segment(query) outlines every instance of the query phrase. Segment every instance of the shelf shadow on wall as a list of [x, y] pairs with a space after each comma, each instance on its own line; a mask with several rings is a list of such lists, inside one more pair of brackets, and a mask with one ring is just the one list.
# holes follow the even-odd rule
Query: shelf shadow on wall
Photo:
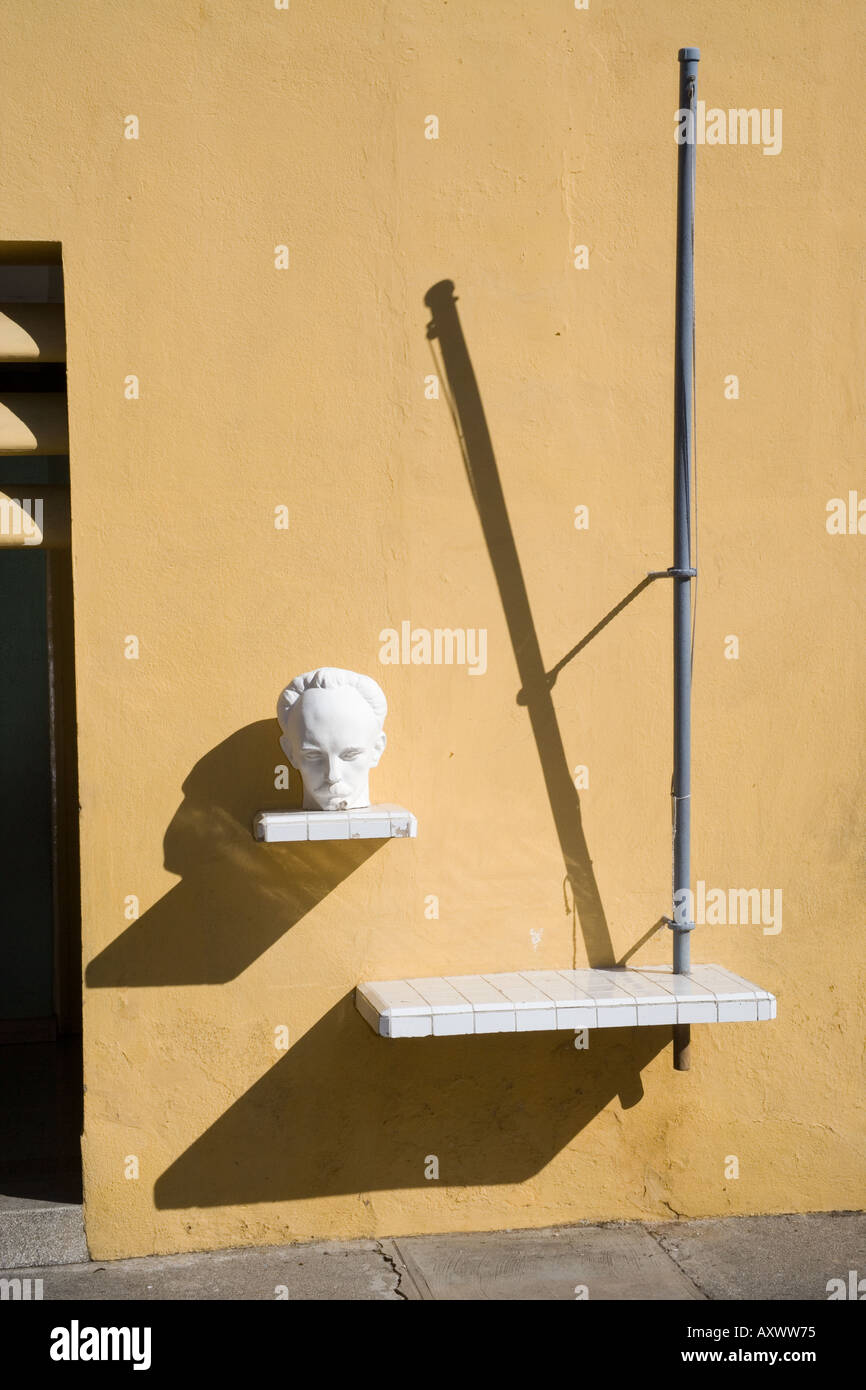
[[[281, 761], [276, 719], [259, 721], [238, 731], [204, 756], [193, 768], [183, 785], [184, 799], [168, 827], [164, 842], [164, 866], [182, 879], [88, 964], [85, 976], [88, 987], [130, 987], [221, 983], [234, 979], [382, 845], [377, 840], [264, 845], [253, 840], [250, 822], [255, 812], [278, 804], [273, 783], [273, 767]], [[292, 773], [295, 799], [288, 797], [281, 809], [300, 804], [300, 782]]]
[[259, 1203], [432, 1186], [423, 1175], [428, 1154], [439, 1159], [439, 1183], [446, 1187], [520, 1183], [537, 1174], [618, 1095], [627, 1107], [642, 1098], [640, 1072], [671, 1039], [669, 1027], [591, 1031], [589, 1049], [576, 1051], [572, 1033], [535, 1033], [394, 1040], [379, 1039], [357, 1015], [351, 994], [344, 997], [159, 1177], [153, 1192], [159, 1209]]

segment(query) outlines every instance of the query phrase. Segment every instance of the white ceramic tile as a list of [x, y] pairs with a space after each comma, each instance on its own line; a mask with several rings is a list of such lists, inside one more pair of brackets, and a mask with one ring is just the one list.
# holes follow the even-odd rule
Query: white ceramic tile
[[309, 841], [316, 841], [349, 840], [349, 812], [336, 812], [322, 811], [308, 814], [307, 823]]
[[554, 1002], [526, 976], [516, 973], [504, 973], [486, 977], [513, 1005], [516, 1013], [516, 1031], [556, 1030], [556, 1008]]
[[683, 1023], [717, 1022], [718, 1018], [716, 997], [711, 991], [699, 985], [691, 978], [672, 974], [662, 969], [641, 967], [639, 973], [660, 990], [670, 989], [676, 1000], [677, 1015], [676, 1022]]
[[516, 1031], [520, 1032], [543, 1031], [557, 1031], [557, 1014], [555, 1006], [540, 1008], [532, 1006], [515, 1006]]
[[463, 1014], [472, 1015], [472, 1004], [446, 979], [439, 977], [411, 979], [406, 981], [431, 1007], [433, 1014]]
[[501, 1008], [506, 1007], [509, 1002], [503, 994], [483, 976], [476, 975], [445, 977], [447, 983], [454, 987], [462, 997], [472, 1004], [473, 1008], [481, 1010], [496, 1007]]
[[773, 998], [771, 993], [759, 986], [744, 979], [725, 967], [718, 965], [713, 965], [707, 968], [711, 969], [719, 976], [730, 982], [726, 992], [733, 996], [742, 993], [748, 993], [760, 999], [769, 1000]]
[[470, 1008], [467, 1013], [451, 1013], [444, 1011], [435, 1011], [432, 1018], [432, 1031], [435, 1036], [469, 1035], [475, 1032], [475, 1014]]
[[390, 1020], [389, 1036], [393, 1038], [404, 1037], [417, 1037], [428, 1036], [433, 1032], [432, 1025], [433, 1021], [431, 1016], [422, 1017], [400, 1016], [395, 1017], [391, 1015]]
[[[382, 1037], [409, 1037], [428, 1036], [432, 1031], [432, 1018], [430, 1007], [406, 981], [387, 981], [363, 984], [356, 989], [356, 1003], [362, 1015]], [[379, 1024], [371, 1022], [370, 1011], [374, 1014]]]
[[516, 1013], [512, 1007], [506, 1010], [488, 1009], [474, 1011], [474, 1030], [477, 1034], [488, 1033], [511, 1032], [516, 1031]]
[[417, 823], [414, 817], [410, 816], [392, 816], [390, 819], [390, 832], [391, 838], [415, 838], [417, 835]]
[[391, 819], [388, 815], [368, 816], [361, 816], [356, 812], [349, 812], [349, 838], [356, 839], [382, 839], [391, 838]]
[[650, 967], [640, 967], [635, 969], [635, 973], [640, 975], [642, 979], [654, 989], [658, 991], [659, 997], [669, 1001], [676, 998], [676, 982], [679, 977], [674, 976], [672, 972], [665, 972], [662, 968]]
[[637, 1001], [637, 1026], [669, 1026], [678, 1022], [678, 1007], [675, 998], [671, 998], [667, 1003]]
[[363, 988], [359, 986], [355, 991], [355, 1001], [356, 1007], [370, 1027], [379, 1034], [383, 1035], [382, 1023], [384, 1018], [367, 997]]
[[365, 996], [382, 1012], [387, 1012], [393, 1015], [413, 1014], [431, 1016], [431, 1008], [425, 999], [405, 980], [371, 982], [362, 986]]
[[304, 841], [308, 839], [306, 813], [285, 814], [260, 812], [254, 817], [253, 828], [254, 838], [264, 842], [286, 842]]
[[531, 1001], [541, 1004], [552, 1004], [549, 998], [533, 980], [533, 972], [527, 972], [523, 974], [516, 972], [490, 974], [483, 977], [511, 1001], [519, 1004]]
[[692, 969], [690, 978], [715, 994], [717, 998], [722, 998], [732, 1001], [756, 1001], [757, 991], [755, 986], [748, 985], [748, 982], [738, 980], [715, 965], [694, 965]]
[[712, 1023], [718, 1021], [718, 1005], [715, 997], [709, 997], [705, 999], [687, 999], [677, 998], [677, 1023]]
[[612, 969], [597, 972], [603, 975], [620, 989], [633, 997], [636, 1005], [638, 1026], [670, 1026], [677, 1022], [677, 1001], [670, 982], [650, 978], [633, 969]]
[[396, 838], [415, 838], [417, 834], [417, 821], [414, 815], [405, 808], [394, 804], [386, 803], [369, 808], [371, 812], [387, 813], [390, 820], [390, 836]]
[[620, 986], [608, 979], [604, 972], [587, 969], [565, 970], [559, 972], [566, 981], [571, 983], [595, 1000], [596, 1004], [608, 1002], [630, 1004], [632, 999]]
[[667, 987], [672, 990], [678, 1000], [683, 999], [715, 999], [715, 993], [701, 984], [691, 976], [676, 975], [670, 974], [666, 976], [661, 972], [653, 968], [642, 967], [640, 971], [641, 975], [651, 980], [661, 988]]
[[516, 1032], [540, 1031], [555, 1031], [557, 1026], [556, 1004], [533, 980], [532, 972], [521, 973], [513, 972], [490, 975], [485, 977], [514, 1007], [516, 1018]]
[[598, 1028], [629, 1027], [637, 1026], [637, 1007], [633, 1000], [622, 1004], [618, 1002], [613, 1003], [609, 1000], [602, 999], [597, 1003]]
[[648, 1002], [669, 1004], [671, 1000], [671, 988], [668, 982], [662, 983], [656, 979], [641, 975], [639, 971], [626, 969], [604, 969], [592, 972], [597, 976], [608, 980], [618, 989], [642, 1002]]
[[637, 1012], [634, 997], [606, 976], [605, 972], [586, 969], [560, 971], [567, 981], [574, 984], [592, 999], [597, 1011], [597, 1024], [598, 1028], [637, 1026]]
[[598, 1012], [590, 1000], [585, 1003], [575, 1005], [563, 1004], [558, 1004], [556, 1010], [556, 1029], [573, 1030], [599, 1027]]
[[521, 972], [556, 1003], [556, 1029], [571, 1030], [597, 1027], [597, 1011], [591, 997], [563, 977], [562, 973], [554, 971], [529, 971]]
[[758, 1017], [758, 1001], [755, 997], [750, 1000], [734, 1000], [719, 998], [717, 1002], [718, 1014], [718, 1022], [725, 1022], [757, 1021]]
[[579, 989], [576, 984], [565, 978], [565, 973], [551, 970], [539, 971], [528, 970], [521, 973], [524, 979], [532, 982], [557, 1004], [576, 1003], [582, 1002], [589, 1003], [590, 999], [586, 991]]
[[379, 1011], [379, 1033], [392, 1038], [428, 1036], [432, 1031], [432, 1019], [430, 1007], [417, 992], [405, 980], [373, 982], [363, 986], [363, 992], [369, 1003]]
[[730, 998], [749, 998], [764, 997], [766, 991], [721, 966], [715, 964], [695, 966], [692, 973], [699, 981], [707, 983], [708, 987], [714, 988], [718, 994]]
[[491, 1033], [516, 1031], [516, 1018], [513, 1004], [484, 976], [447, 977], [447, 981], [472, 1005], [474, 1017], [474, 1033]]

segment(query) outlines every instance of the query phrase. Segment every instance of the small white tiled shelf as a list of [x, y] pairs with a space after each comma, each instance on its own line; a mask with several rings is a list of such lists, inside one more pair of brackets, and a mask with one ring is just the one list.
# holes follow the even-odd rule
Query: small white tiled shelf
[[694, 965], [689, 976], [674, 976], [670, 966], [523, 972], [394, 980], [360, 984], [355, 991], [355, 1006], [377, 1035], [391, 1038], [513, 1032], [769, 1020], [777, 1017], [774, 995], [717, 965]]
[[403, 807], [389, 804], [380, 804], [363, 808], [340, 811], [259, 811], [253, 819], [253, 835], [256, 840], [264, 842], [286, 842], [367, 839], [411, 838], [417, 837], [417, 821], [414, 815]]

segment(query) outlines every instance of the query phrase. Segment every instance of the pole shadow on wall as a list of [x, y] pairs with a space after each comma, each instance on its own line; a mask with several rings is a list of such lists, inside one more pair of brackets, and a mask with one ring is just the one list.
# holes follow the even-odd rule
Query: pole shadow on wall
[[[345, 1194], [364, 1195], [378, 1191], [431, 1187], [424, 1174], [427, 1155], [436, 1154], [443, 1186], [479, 1186], [522, 1182], [536, 1175], [617, 1097], [624, 1109], [639, 1103], [643, 1095], [641, 1072], [671, 1041], [671, 1028], [610, 1029], [591, 1032], [589, 1050], [575, 1050], [571, 1035], [539, 1033], [391, 1040], [377, 1038], [359, 1016], [348, 993], [161, 1175], [155, 1185], [155, 1204], [162, 1210], [281, 1201]], [[434, 317], [427, 334], [439, 340], [469, 478], [505, 611], [522, 685], [518, 700], [527, 707], [590, 965], [613, 965], [614, 953], [581, 822], [579, 801], [568, 768], [551, 693], [557, 673], [646, 586], [641, 582], [549, 672], [545, 672], [484, 413], [449, 282], [441, 282], [425, 297]], [[656, 932], [657, 923], [626, 951], [624, 960]]]
[[[265, 845], [253, 840], [251, 826], [254, 812], [274, 804], [273, 767], [285, 759], [279, 751], [277, 718], [257, 722], [238, 731], [205, 755], [193, 768], [183, 785], [184, 799], [165, 833], [164, 866], [182, 879], [88, 964], [85, 977], [88, 987], [130, 987], [224, 983], [233, 980], [383, 844], [377, 840]], [[291, 772], [295, 804], [300, 805], [300, 777]]]
[[[467, 474], [498, 587], [521, 683], [516, 702], [527, 709], [565, 866], [565, 878], [572, 891], [575, 914], [581, 928], [588, 966], [602, 969], [623, 963], [663, 925], [661, 917], [617, 962], [582, 823], [580, 801], [568, 765], [551, 690], [561, 670], [651, 583], [644, 578], [548, 672], [545, 668], [478, 385], [458, 315], [453, 281], [443, 280], [432, 287], [424, 298], [432, 317], [427, 331], [429, 340], [438, 342]], [[575, 966], [580, 965], [575, 944]]]

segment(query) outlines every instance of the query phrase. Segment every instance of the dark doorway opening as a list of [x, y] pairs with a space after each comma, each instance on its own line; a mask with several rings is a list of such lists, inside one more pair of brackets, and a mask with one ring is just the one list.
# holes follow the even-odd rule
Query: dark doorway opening
[[4, 1238], [4, 1219], [18, 1231], [31, 1202], [44, 1218], [44, 1205], [81, 1203], [80, 1141], [83, 1091], [81, 1051], [81, 954], [77, 760], [63, 278], [59, 244], [0, 244], [0, 780], [0, 1265], [14, 1260], [14, 1243]]

